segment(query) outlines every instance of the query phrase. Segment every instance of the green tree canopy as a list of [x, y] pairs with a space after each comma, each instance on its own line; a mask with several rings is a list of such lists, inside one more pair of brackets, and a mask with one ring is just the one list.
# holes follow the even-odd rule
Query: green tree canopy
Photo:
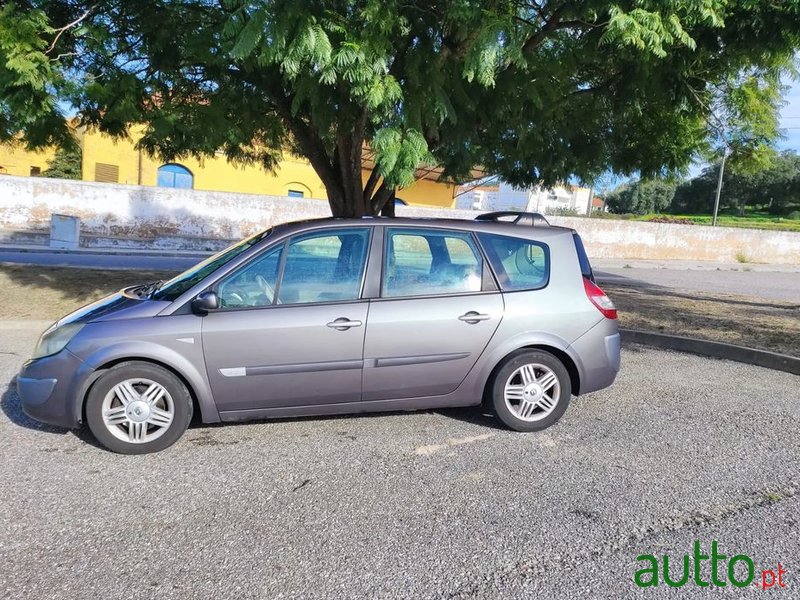
[[661, 212], [670, 207], [675, 193], [676, 185], [669, 181], [654, 179], [650, 180], [641, 180], [622, 184], [607, 194], [606, 199], [606, 204], [611, 212], [627, 214], [645, 214]]
[[[7, 138], [21, 131], [31, 145], [67, 139], [58, 123], [65, 101], [74, 107], [83, 123], [115, 135], [125, 135], [132, 123], [145, 124], [141, 147], [168, 160], [186, 154], [202, 156], [221, 150], [232, 160], [258, 163], [272, 169], [285, 149], [307, 158], [322, 179], [334, 214], [356, 216], [378, 212], [396, 188], [410, 184], [419, 165], [440, 165], [449, 179], [465, 178], [476, 164], [518, 186], [591, 178], [604, 171], [650, 175], [683, 170], [698, 152], [710, 149], [714, 106], [725, 106], [743, 125], [742, 144], [757, 152], [775, 137], [781, 73], [790, 70], [800, 37], [800, 0], [757, 2], [750, 0], [474, 0], [220, 0], [15, 0], [0, 11], [0, 136]], [[362, 180], [362, 161], [367, 150], [378, 168], [365, 184]]]
[[[726, 169], [723, 175], [723, 185], [720, 200], [721, 209], [735, 209], [742, 213], [746, 205], [763, 208], [777, 214], [784, 214], [800, 208], [800, 156], [792, 151], [784, 151], [771, 161], [770, 165], [756, 171], [751, 170], [737, 171]], [[672, 206], [672, 212], [709, 213], [713, 210], [714, 200], [719, 171], [719, 162], [707, 166], [697, 177], [680, 184], [677, 188]]]
[[76, 144], [72, 144], [66, 147], [58, 148], [54, 157], [48, 164], [48, 168], [41, 173], [42, 177], [65, 179], [81, 179], [82, 173], [81, 165], [82, 161], [82, 152], [80, 146]]

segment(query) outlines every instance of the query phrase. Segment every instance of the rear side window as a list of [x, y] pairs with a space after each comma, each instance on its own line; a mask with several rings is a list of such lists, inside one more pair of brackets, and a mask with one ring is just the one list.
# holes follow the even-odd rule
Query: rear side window
[[382, 297], [404, 297], [479, 292], [482, 288], [482, 259], [471, 235], [463, 232], [423, 229], [402, 229], [388, 228], [382, 291]]
[[549, 281], [550, 265], [550, 256], [549, 247], [544, 243], [519, 238], [485, 233], [480, 233], [478, 237], [485, 250], [490, 263], [498, 279], [501, 289], [505, 291], [539, 289], [545, 287]]

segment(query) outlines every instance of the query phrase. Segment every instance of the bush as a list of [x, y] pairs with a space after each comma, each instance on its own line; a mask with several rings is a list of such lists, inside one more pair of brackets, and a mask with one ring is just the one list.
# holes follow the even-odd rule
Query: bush
[[665, 215], [654, 215], [646, 218], [647, 222], [660, 223], [676, 224], [693, 225], [697, 224], [693, 220], [685, 217], [681, 217]]
[[547, 214], [553, 216], [579, 216], [577, 211], [575, 208], [567, 207], [560, 207], [547, 211]]
[[800, 210], [796, 210], [791, 212], [787, 215], [787, 219], [792, 220], [800, 220]]
[[618, 220], [623, 219], [630, 219], [636, 216], [629, 213], [623, 214], [612, 213], [600, 210], [595, 210], [590, 214], [591, 218], [606, 219], [614, 219]]

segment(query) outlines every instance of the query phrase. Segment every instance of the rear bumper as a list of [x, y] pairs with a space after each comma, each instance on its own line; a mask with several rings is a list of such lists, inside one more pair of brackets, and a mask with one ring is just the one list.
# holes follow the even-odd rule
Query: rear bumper
[[23, 366], [16, 380], [17, 393], [20, 399], [23, 411], [30, 417], [38, 421], [62, 427], [73, 428], [80, 426], [80, 409], [75, 391], [81, 376], [86, 370], [85, 364], [68, 350], [63, 350], [55, 355], [29, 361]]
[[570, 345], [571, 354], [579, 358], [580, 384], [579, 394], [583, 394], [609, 387], [614, 381], [620, 369], [621, 341], [616, 320], [604, 319]]

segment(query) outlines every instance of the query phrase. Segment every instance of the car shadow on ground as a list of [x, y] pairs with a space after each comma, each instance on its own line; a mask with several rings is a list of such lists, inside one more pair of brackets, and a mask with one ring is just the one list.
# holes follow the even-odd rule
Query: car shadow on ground
[[[80, 440], [95, 447], [105, 450], [94, 438], [88, 428], [72, 429], [63, 428], [39, 422], [26, 415], [22, 409], [21, 402], [16, 390], [16, 376], [7, 385], [0, 399], [0, 408], [12, 424], [29, 430], [59, 435], [71, 434]], [[216, 423], [202, 423], [196, 415], [188, 429], [204, 437], [193, 440], [207, 445], [212, 442], [206, 438], [216, 430], [231, 428], [237, 425], [250, 425], [262, 423], [287, 423], [309, 421], [340, 421], [345, 422], [357, 419], [398, 418], [408, 414], [408, 411], [384, 411], [335, 415], [289, 417], [238, 422]], [[471, 425], [497, 430], [506, 430], [503, 424], [481, 406], [440, 409], [414, 412], [435, 414]]]
[[487, 409], [482, 406], [474, 406], [443, 409], [438, 409], [433, 412], [442, 416], [469, 424], [487, 428], [488, 429], [496, 429], [506, 431], [510, 431], [507, 427]]

